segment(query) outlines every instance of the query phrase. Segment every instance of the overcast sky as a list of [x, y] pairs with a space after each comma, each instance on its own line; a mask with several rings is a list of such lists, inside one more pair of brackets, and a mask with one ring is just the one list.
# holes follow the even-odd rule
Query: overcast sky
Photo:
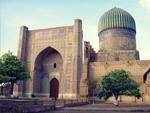
[[72, 25], [74, 21], [74, 19], [78, 19], [76, 18], [82, 19], [83, 25], [83, 31], [84, 41], [90, 41], [95, 50], [98, 51], [99, 47], [98, 32], [98, 21], [101, 15], [108, 10], [116, 6], [117, 7], [122, 8], [129, 12], [134, 18], [136, 23], [137, 32], [136, 39], [137, 44], [137, 48], [140, 52], [140, 58], [143, 59], [150, 59], [150, 0], [0, 0], [0, 37], [1, 41], [0, 46], [0, 53], [2, 54], [8, 51], [9, 50], [17, 54], [18, 41], [19, 37], [19, 29], [21, 25], [23, 25], [28, 26], [29, 30], [31, 29], [46, 28], [60, 26]]

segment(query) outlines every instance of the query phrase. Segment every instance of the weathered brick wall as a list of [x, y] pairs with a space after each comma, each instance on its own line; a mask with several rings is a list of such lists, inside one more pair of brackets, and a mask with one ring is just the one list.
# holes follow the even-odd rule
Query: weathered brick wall
[[29, 100], [19, 99], [0, 99], [0, 113], [28, 113], [35, 112], [33, 113], [38, 112], [43, 112], [49, 110], [49, 111], [54, 110], [56, 106], [55, 105], [55, 101], [51, 100], [46, 100], [30, 99], [31, 100], [27, 99]]
[[96, 53], [94, 49], [91, 45], [90, 42], [86, 41], [84, 43], [84, 59], [88, 59], [89, 62], [91, 62], [95, 61], [96, 57]]
[[81, 96], [85, 97], [88, 96], [88, 80], [89, 76], [88, 78], [89, 70], [89, 65], [88, 58], [85, 58], [87, 59], [83, 59], [85, 60], [83, 65], [82, 68], [82, 75], [80, 85], [80, 96], [83, 97]]
[[[133, 76], [132, 76], [134, 80], [136, 80], [140, 85], [141, 93], [145, 94], [143, 96], [145, 102], [148, 101], [150, 101], [148, 98], [149, 96], [150, 98], [150, 94], [148, 93], [150, 89], [149, 88], [144, 82], [144, 75], [150, 68], [150, 60], [135, 60], [133, 61], [120, 61], [104, 62], [91, 62], [89, 65], [89, 79], [95, 79], [99, 80], [100, 79], [109, 72], [114, 70], [117, 69], [123, 69], [130, 72]], [[134, 100], [134, 98], [130, 99], [129, 100]], [[123, 98], [126, 100], [128, 100], [128, 99]]]
[[131, 72], [131, 75], [132, 73], [134, 79], [138, 81], [139, 83], [143, 83], [143, 76], [146, 71], [150, 68], [150, 60], [136, 60], [132, 61], [120, 61], [104, 62], [92, 62], [88, 65], [90, 66], [89, 69], [89, 75], [91, 79], [99, 79], [104, 75], [109, 72], [116, 69], [123, 69], [127, 71]]
[[111, 51], [99, 51], [96, 56], [96, 60], [94, 61], [99, 62], [114, 61], [120, 61], [135, 60], [139, 60], [139, 52], [135, 50], [114, 50], [116, 51], [113, 50]]

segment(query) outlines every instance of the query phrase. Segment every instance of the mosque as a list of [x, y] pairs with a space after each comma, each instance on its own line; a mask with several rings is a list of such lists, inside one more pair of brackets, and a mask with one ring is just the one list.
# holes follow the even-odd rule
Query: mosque
[[[76, 18], [73, 25], [68, 26], [64, 26], [52, 28], [42, 29], [28, 30], [28, 27], [22, 26], [20, 30], [20, 35], [18, 51], [18, 58], [27, 65], [28, 69], [30, 73], [31, 79], [26, 81], [22, 81], [18, 82], [14, 89], [14, 94], [19, 96], [30, 97], [34, 95], [36, 97], [57, 97], [61, 99], [69, 99], [83, 97], [88, 97], [88, 80], [98, 80], [107, 73], [113, 70], [118, 69], [123, 69], [130, 72], [133, 76], [133, 79], [137, 81], [140, 85], [141, 92], [143, 97], [142, 101], [150, 101], [150, 60], [140, 60], [139, 52], [136, 48], [136, 26], [134, 18], [126, 11], [120, 8], [114, 7], [106, 12], [100, 17], [98, 25], [99, 51], [96, 53], [88, 41], [83, 42], [82, 20]], [[133, 96], [129, 98], [132, 100]], [[126, 99], [126, 97], [123, 98]]]

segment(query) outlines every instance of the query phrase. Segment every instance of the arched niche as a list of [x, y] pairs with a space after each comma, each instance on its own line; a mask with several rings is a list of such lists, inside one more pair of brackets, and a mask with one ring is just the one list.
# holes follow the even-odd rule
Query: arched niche
[[40, 52], [35, 61], [34, 73], [33, 80], [33, 94], [36, 96], [41, 96], [48, 97], [50, 96], [49, 89], [50, 85], [49, 87], [50, 80], [52, 73], [59, 73], [61, 74], [63, 70], [63, 60], [61, 54], [55, 49], [51, 47], [49, 47], [45, 49]]

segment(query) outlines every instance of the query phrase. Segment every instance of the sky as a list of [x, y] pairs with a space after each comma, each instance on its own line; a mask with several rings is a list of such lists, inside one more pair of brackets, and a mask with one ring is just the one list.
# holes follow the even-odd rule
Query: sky
[[18, 43], [19, 37], [19, 32], [20, 26], [24, 25], [28, 27], [30, 29], [28, 30], [36, 29], [49, 28], [53, 27], [62, 26], [73, 25], [74, 23], [74, 19], [81, 19], [83, 24], [83, 35], [84, 41], [90, 41], [91, 44], [96, 51], [98, 51], [99, 47], [98, 28], [98, 22], [103, 13], [114, 7], [118, 7], [124, 9], [130, 13], [134, 18], [136, 23], [137, 35], [136, 34], [137, 49], [140, 53], [140, 59], [144, 60], [149, 59], [150, 59], [150, 0], [0, 0], [0, 53], [1, 55], [9, 51], [9, 50], [15, 54], [16, 56], [17, 54]]

